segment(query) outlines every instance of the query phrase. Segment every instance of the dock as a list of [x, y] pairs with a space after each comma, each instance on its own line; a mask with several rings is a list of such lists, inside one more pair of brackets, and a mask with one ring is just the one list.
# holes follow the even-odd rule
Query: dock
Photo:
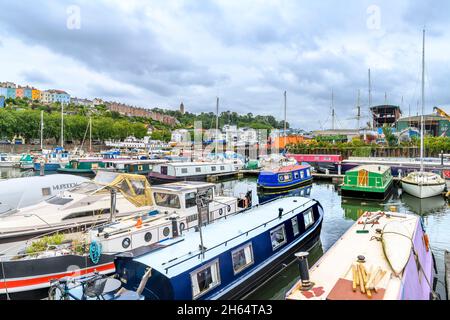
[[239, 179], [243, 178], [243, 173], [240, 171], [232, 173], [227, 173], [215, 174], [207, 175], [206, 179], [208, 183], [209, 182], [213, 183], [217, 182], [222, 179], [233, 177]]
[[450, 300], [449, 293], [450, 295], [450, 252], [446, 250], [444, 255], [445, 269], [445, 282], [446, 290], [447, 300]]

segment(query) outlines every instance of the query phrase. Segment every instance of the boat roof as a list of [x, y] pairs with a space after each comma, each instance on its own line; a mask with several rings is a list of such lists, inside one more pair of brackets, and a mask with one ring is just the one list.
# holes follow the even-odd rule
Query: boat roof
[[176, 167], [197, 166], [204, 166], [217, 165], [221, 165], [228, 164], [230, 163], [220, 162], [174, 162], [172, 163], [167, 163], [167, 165], [170, 165]]
[[175, 238], [165, 242], [168, 246], [161, 250], [155, 251], [141, 256], [134, 259], [135, 261], [151, 267], [170, 278], [180, 274], [197, 266], [201, 263], [215, 258], [221, 253], [234, 247], [251, 241], [255, 236], [280, 224], [282, 220], [278, 219], [279, 208], [283, 208], [285, 213], [283, 222], [292, 216], [287, 214], [300, 207], [303, 212], [317, 203], [315, 200], [301, 197], [288, 197], [278, 199], [263, 206], [259, 206], [213, 223], [202, 228], [203, 245], [208, 249], [204, 254], [204, 258], [199, 258], [200, 250], [199, 252], [200, 239], [199, 232], [190, 231], [180, 238]]
[[349, 172], [357, 172], [361, 170], [365, 170], [371, 172], [379, 173], [383, 173], [391, 169], [389, 168], [391, 167], [383, 165], [367, 164], [369, 165], [364, 165], [358, 166], [349, 170], [346, 171]]
[[174, 192], [174, 191], [178, 192], [183, 191], [196, 190], [200, 188], [214, 187], [215, 185], [212, 183], [203, 182], [199, 181], [183, 181], [181, 182], [176, 182], [153, 186], [152, 189], [156, 191], [169, 191]]
[[267, 170], [268, 172], [275, 173], [284, 173], [303, 169], [310, 168], [310, 165], [288, 165], [290, 166], [285, 166], [277, 168], [271, 170]]

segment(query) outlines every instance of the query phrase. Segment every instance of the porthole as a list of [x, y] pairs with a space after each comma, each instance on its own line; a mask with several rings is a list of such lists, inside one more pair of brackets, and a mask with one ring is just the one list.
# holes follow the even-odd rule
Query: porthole
[[231, 207], [229, 204], [227, 207], [227, 211], [230, 212], [231, 211]]
[[152, 238], [152, 234], [151, 232], [147, 232], [144, 237], [144, 239], [146, 242], [150, 242]]
[[170, 232], [170, 231], [169, 227], [165, 227], [163, 231], [163, 235], [166, 237], [169, 236]]
[[125, 238], [122, 242], [122, 246], [125, 250], [126, 249], [131, 245], [131, 241], [130, 238]]
[[223, 208], [219, 209], [219, 215], [222, 216], [223, 214], [223, 209], [221, 209]]
[[182, 222], [181, 221], [179, 228], [180, 228], [180, 232], [181, 231], [185, 230], [185, 224]]

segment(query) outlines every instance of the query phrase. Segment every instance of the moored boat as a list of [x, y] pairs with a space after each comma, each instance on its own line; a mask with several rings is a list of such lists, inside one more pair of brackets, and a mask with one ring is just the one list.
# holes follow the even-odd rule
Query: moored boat
[[295, 188], [308, 183], [311, 183], [313, 178], [311, 172], [311, 165], [291, 165], [289, 166], [285, 166], [270, 170], [261, 171], [258, 177], [257, 183], [259, 188], [266, 190], [281, 190], [286, 189]]
[[341, 193], [343, 197], [366, 199], [377, 199], [384, 200], [391, 194], [393, 186], [393, 178], [389, 167], [380, 165], [365, 165], [363, 166], [359, 166], [346, 172], [343, 184], [341, 186]]
[[366, 212], [309, 270], [305, 263], [305, 255], [298, 254], [300, 264], [301, 278], [286, 295], [286, 299], [291, 300], [425, 300], [436, 297], [433, 285], [433, 259], [427, 236], [420, 217], [416, 215], [378, 211], [380, 212]]
[[283, 269], [279, 266], [292, 260], [292, 253], [301, 248], [308, 249], [319, 240], [324, 211], [316, 200], [297, 197], [289, 197], [273, 201], [198, 229], [187, 232], [181, 237], [168, 240], [164, 242], [165, 247], [161, 249], [157, 248], [145, 253], [132, 251], [118, 255], [115, 261], [117, 275], [122, 281], [127, 289], [134, 290], [139, 284], [143, 275], [151, 268], [152, 274], [141, 294], [147, 299], [155, 300], [237, 299], [243, 297], [259, 286], [272, 275]]
[[420, 199], [432, 197], [442, 194], [445, 189], [446, 185], [446, 181], [438, 175], [431, 172], [426, 172], [421, 171], [417, 172], [413, 172], [401, 180], [402, 189], [406, 192]]

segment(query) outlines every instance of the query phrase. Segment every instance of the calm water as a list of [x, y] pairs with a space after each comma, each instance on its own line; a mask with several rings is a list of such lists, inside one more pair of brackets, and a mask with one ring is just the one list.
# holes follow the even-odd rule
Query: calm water
[[[334, 185], [330, 183], [315, 183], [311, 186], [301, 188], [289, 192], [288, 194], [304, 196], [316, 199], [322, 204], [325, 214], [321, 234], [321, 241], [311, 250], [309, 260], [310, 265], [314, 264], [345, 232], [361, 214], [367, 211], [389, 210], [390, 206], [395, 206], [399, 212], [414, 213], [422, 216], [429, 236], [432, 249], [436, 258], [439, 280], [436, 291], [445, 299], [444, 277], [444, 249], [450, 249], [450, 208], [446, 201], [441, 197], [420, 200], [407, 194], [401, 194], [401, 189], [396, 189], [392, 198], [386, 202], [350, 201], [342, 200]], [[298, 279], [298, 266], [294, 263], [284, 269], [281, 273], [264, 284], [257, 290], [246, 298], [250, 299], [284, 299], [285, 294], [295, 283]], [[219, 190], [229, 192], [243, 185], [250, 185], [256, 188], [256, 179], [251, 178], [241, 180], [223, 182], [218, 184]], [[16, 177], [21, 175], [20, 171], [0, 168], [0, 177], [4, 179]], [[264, 201], [274, 197], [283, 196], [287, 194], [275, 195], [267, 195], [259, 194], [259, 200]]]

